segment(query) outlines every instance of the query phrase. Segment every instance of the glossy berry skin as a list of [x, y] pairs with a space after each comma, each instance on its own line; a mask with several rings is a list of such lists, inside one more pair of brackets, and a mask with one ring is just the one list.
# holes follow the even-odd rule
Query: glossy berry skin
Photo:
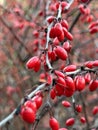
[[77, 67], [75, 66], [77, 65], [70, 65], [66, 66], [63, 70], [64, 72], [68, 72], [75, 71]]
[[66, 101], [62, 101], [62, 105], [65, 107], [70, 107], [71, 106], [70, 102]]
[[66, 85], [66, 83], [64, 79], [65, 78], [59, 77], [58, 77], [56, 81], [57, 84], [63, 87], [67, 86]]
[[69, 28], [68, 22], [66, 20], [62, 20], [61, 23], [61, 25], [67, 29]]
[[91, 81], [89, 85], [89, 90], [91, 91], [95, 91], [97, 89], [98, 85], [98, 80], [97, 79], [95, 80], [91, 80]]
[[88, 61], [84, 63], [85, 66], [89, 68], [93, 68], [93, 61]]
[[47, 19], [47, 21], [49, 24], [52, 23], [55, 18], [54, 16], [49, 16]]
[[96, 27], [94, 27], [89, 30], [90, 34], [93, 34], [98, 32], [98, 27], [94, 26]]
[[75, 84], [76, 90], [81, 91], [85, 88], [85, 80], [83, 76], [77, 76], [75, 82]]
[[70, 32], [69, 33], [67, 29], [63, 27], [64, 36], [69, 40], [72, 41], [73, 39], [73, 37], [71, 33]]
[[49, 124], [52, 129], [53, 130], [58, 130], [59, 128], [59, 124], [57, 120], [53, 117], [51, 117], [49, 121]]
[[50, 97], [53, 99], [55, 99], [56, 95], [56, 92], [54, 88], [52, 88], [50, 92]]
[[25, 102], [24, 106], [31, 108], [35, 113], [37, 110], [37, 108], [36, 103], [31, 100], [29, 100]]
[[37, 109], [39, 109], [41, 107], [42, 103], [42, 97], [37, 95], [31, 100], [35, 101]]
[[66, 78], [65, 76], [66, 87], [67, 85], [66, 89], [70, 91], [75, 91], [75, 85], [73, 79], [71, 77], [67, 76]]
[[56, 72], [54, 72], [56, 76], [58, 76], [64, 78], [65, 76], [63, 73], [57, 70], [54, 71]]
[[28, 123], [33, 123], [35, 120], [35, 113], [32, 109], [32, 108], [25, 106], [27, 107], [22, 107], [21, 114], [22, 119]]
[[64, 91], [64, 87], [60, 85], [56, 84], [55, 87], [56, 95], [59, 96], [63, 95]]
[[26, 64], [26, 66], [28, 69], [32, 69], [36, 72], [38, 72], [40, 69], [41, 63], [40, 59], [36, 56], [32, 57], [31, 60], [30, 58]]
[[71, 118], [66, 121], [66, 126], [70, 126], [74, 125], [75, 121], [75, 119], [73, 118]]
[[88, 83], [91, 81], [91, 74], [90, 73], [86, 73], [84, 79], [85, 77], [85, 82]]
[[63, 47], [67, 52], [71, 52], [70, 51], [72, 47], [72, 45], [67, 41], [63, 43]]
[[94, 60], [96, 61], [93, 61], [93, 65], [94, 67], [98, 67], [98, 60]]
[[82, 106], [80, 105], [76, 105], [75, 110], [80, 113], [81, 111], [82, 113]]
[[81, 117], [80, 119], [81, 123], [84, 123], [82, 124], [86, 123], [86, 121], [85, 117]]
[[58, 46], [55, 48], [55, 52], [59, 59], [60, 58], [62, 60], [66, 60], [68, 56], [66, 50], [60, 46]]
[[98, 114], [98, 106], [94, 106], [93, 110], [92, 111], [93, 116], [94, 115]]

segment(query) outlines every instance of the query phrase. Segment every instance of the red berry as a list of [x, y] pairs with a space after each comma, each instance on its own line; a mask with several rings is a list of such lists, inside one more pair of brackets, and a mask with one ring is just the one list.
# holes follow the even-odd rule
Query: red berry
[[52, 27], [49, 33], [50, 38], [55, 38], [56, 36], [56, 32], [54, 27]]
[[70, 107], [71, 106], [70, 102], [66, 101], [62, 101], [62, 105], [65, 107]]
[[98, 25], [98, 20], [94, 22], [93, 22], [89, 25], [89, 29], [90, 29]]
[[51, 61], [55, 61], [56, 59], [56, 55], [54, 51], [50, 51], [52, 52], [48, 51], [48, 55]]
[[47, 21], [49, 24], [52, 23], [55, 18], [54, 16], [49, 16], [47, 19]]
[[76, 90], [81, 91], [85, 88], [85, 80], [83, 76], [77, 76], [75, 80], [75, 84]]
[[75, 110], [78, 112], [82, 112], [82, 106], [80, 105], [76, 105]]
[[26, 106], [27, 107], [23, 107], [21, 111], [21, 115], [23, 120], [29, 123], [33, 123], [35, 120], [35, 113], [31, 108]]
[[93, 61], [88, 61], [84, 63], [85, 66], [89, 68], [92, 68], [93, 66]]
[[91, 80], [91, 81], [89, 85], [89, 90], [91, 91], [95, 91], [97, 89], [98, 85], [98, 80], [97, 79], [95, 80]]
[[86, 123], [86, 121], [85, 117], [81, 117], [80, 119], [81, 123], [84, 123], [82, 124]]
[[59, 41], [57, 37], [55, 39], [54, 37], [53, 43], [55, 46], [59, 45], [60, 42]]
[[58, 37], [62, 34], [63, 30], [62, 29], [62, 25], [60, 23], [56, 23], [54, 27], [55, 29], [56, 36]]
[[90, 73], [86, 73], [84, 79], [85, 77], [85, 82], [88, 83], [91, 81], [91, 74]]
[[88, 15], [86, 20], [88, 23], [92, 22], [94, 18], [93, 15]]
[[64, 72], [68, 72], [75, 71], [77, 67], [76, 65], [70, 65], [66, 66], [63, 70]]
[[60, 42], [62, 42], [64, 39], [64, 32], [62, 30], [62, 33], [57, 37]]
[[80, 6], [79, 4], [79, 9], [82, 14], [85, 14], [85, 9], [83, 4], [81, 4]]
[[56, 96], [56, 92], [54, 88], [52, 88], [50, 92], [50, 96], [53, 100]]
[[66, 126], [71, 126], [75, 123], [75, 119], [73, 118], [71, 118], [66, 121]]
[[40, 69], [41, 63], [40, 59], [36, 56], [35, 56], [30, 59], [29, 60], [26, 64], [26, 65], [28, 69], [32, 69], [36, 72], [38, 72]]
[[59, 58], [63, 60], [66, 60], [68, 56], [66, 50], [63, 48], [59, 46], [58, 45], [55, 49], [55, 52], [58, 57]]
[[59, 124], [57, 120], [53, 117], [51, 119], [50, 117], [49, 124], [52, 129], [53, 130], [58, 130], [59, 128]]
[[94, 27], [89, 30], [90, 34], [93, 34], [98, 32], [98, 27], [96, 26]]
[[37, 39], [39, 36], [39, 32], [36, 30], [34, 30], [33, 34]]
[[72, 41], [73, 39], [73, 37], [71, 33], [70, 32], [69, 33], [67, 29], [63, 27], [64, 36], [69, 40]]
[[56, 75], [63, 78], [66, 76], [61, 72], [57, 70], [55, 70], [54, 74], [55, 72], [55, 76]]
[[63, 43], [63, 47], [67, 52], [71, 52], [70, 51], [72, 47], [72, 45], [67, 41]]
[[64, 87], [66, 86], [66, 83], [64, 79], [65, 78], [59, 77], [58, 78], [56, 81], [57, 84]]
[[66, 90], [71, 91], [75, 92], [73, 91], [75, 91], [75, 86], [74, 81], [71, 77], [67, 76], [65, 77], [66, 85]]
[[98, 106], [94, 106], [93, 110], [92, 111], [93, 115], [94, 115], [98, 114]]
[[64, 91], [64, 86], [63, 86], [56, 84], [55, 87], [56, 95], [59, 96], [63, 95]]
[[61, 24], [64, 28], [68, 29], [68, 25], [69, 26], [67, 21], [66, 20], [62, 20], [61, 23]]
[[35, 113], [37, 110], [37, 108], [36, 103], [31, 100], [29, 100], [25, 102], [24, 106], [31, 108]]
[[61, 3], [62, 9], [63, 12], [68, 4], [66, 1], [62, 1]]
[[42, 97], [37, 95], [31, 100], [35, 101], [37, 108], [38, 109], [41, 107], [42, 103]]
[[94, 60], [96, 61], [93, 61], [93, 65], [94, 67], [98, 67], [98, 60]]

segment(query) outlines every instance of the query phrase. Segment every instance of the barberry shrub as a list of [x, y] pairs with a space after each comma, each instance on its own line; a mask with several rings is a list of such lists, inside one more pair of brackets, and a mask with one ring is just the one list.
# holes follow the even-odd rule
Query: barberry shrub
[[[98, 47], [97, 43], [98, 39], [98, 20], [97, 16], [98, 6], [97, 8], [98, 0], [42, 0], [44, 1], [35, 0], [18, 2], [18, 0], [13, 1], [5, 1], [6, 5], [0, 5], [1, 12], [0, 15], [0, 21], [1, 27], [0, 34], [1, 46], [0, 44], [1, 53], [0, 51], [1, 63], [0, 61], [1, 69], [1, 73], [0, 80], [2, 80], [2, 84], [0, 88], [0, 100], [1, 106], [0, 115], [0, 130], [3, 127], [15, 129], [30, 129], [35, 130], [40, 129], [49, 130], [47, 129], [56, 130], [77, 130], [97, 130], [98, 126], [96, 124], [97, 120], [98, 108], [98, 93], [97, 89], [98, 87]], [[7, 116], [5, 116], [9, 113], [12, 113]], [[2, 87], [2, 86], [6, 85], [6, 87]]]

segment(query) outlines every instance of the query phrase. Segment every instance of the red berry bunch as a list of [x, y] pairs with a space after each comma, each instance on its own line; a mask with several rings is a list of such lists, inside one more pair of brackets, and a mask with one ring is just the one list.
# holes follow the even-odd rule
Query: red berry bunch
[[24, 105], [21, 106], [21, 110], [20, 114], [23, 120], [27, 122], [28, 123], [34, 123], [34, 122], [36, 118], [36, 114], [39, 108], [41, 107], [42, 103], [42, 96], [38, 94], [39, 95], [37, 95], [31, 99], [26, 101], [24, 104]]

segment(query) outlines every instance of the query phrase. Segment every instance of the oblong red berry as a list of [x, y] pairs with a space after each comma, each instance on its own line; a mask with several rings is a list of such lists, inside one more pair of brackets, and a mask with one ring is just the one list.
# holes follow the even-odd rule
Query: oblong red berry
[[66, 66], [63, 70], [64, 72], [68, 72], [75, 71], [77, 67], [76, 65], [70, 65]]
[[53, 87], [55, 87], [56, 95], [59, 96], [63, 95], [64, 91], [64, 86], [62, 86], [57, 84]]
[[54, 73], [56, 73], [54, 74], [63, 78], [66, 76], [63, 74], [63, 73], [57, 70], [56, 69]]
[[30, 58], [26, 64], [26, 66], [28, 69], [32, 69], [36, 72], [38, 72], [40, 68], [41, 64], [41, 62], [39, 58], [40, 57], [35, 56], [31, 58]]
[[98, 60], [94, 60], [96, 61], [93, 61], [93, 65], [94, 67], [98, 67]]
[[85, 77], [85, 82], [88, 83], [91, 81], [91, 74], [90, 73], [86, 73], [84, 79]]
[[98, 106], [94, 106], [93, 110], [92, 111], [93, 116], [94, 115], [98, 114]]
[[58, 57], [59, 58], [63, 60], [66, 60], [68, 56], [68, 55], [65, 49], [59, 46], [58, 45], [55, 49], [55, 52]]
[[47, 21], [49, 24], [52, 23], [55, 18], [54, 16], [49, 16], [47, 19]]
[[66, 126], [70, 126], [74, 125], [75, 121], [75, 119], [73, 118], [69, 118], [66, 122]]
[[36, 103], [37, 109], [39, 109], [41, 107], [43, 100], [42, 101], [42, 96], [40, 96], [37, 95], [31, 99]]
[[33, 123], [35, 120], [35, 116], [36, 118], [35, 113], [31, 108], [26, 106], [27, 107], [22, 107], [21, 114], [22, 119], [28, 123]]
[[98, 85], [98, 80], [97, 79], [95, 80], [91, 80], [91, 81], [89, 85], [89, 90], [91, 91], [95, 91], [97, 89]]
[[86, 121], [85, 117], [81, 117], [80, 119], [81, 123], [84, 123], [82, 124], [86, 123]]
[[31, 100], [29, 100], [25, 102], [24, 106], [30, 107], [35, 113], [37, 110], [37, 108], [36, 103]]
[[71, 106], [70, 102], [66, 101], [62, 101], [62, 105], [65, 107], [70, 107]]
[[72, 45], [67, 41], [63, 43], [63, 47], [67, 52], [71, 52], [70, 51], [72, 47]]
[[84, 76], [78, 76], [76, 77], [75, 86], [76, 90], [81, 91], [85, 88], [85, 81]]
[[56, 92], [54, 88], [53, 87], [50, 91], [50, 97], [53, 99], [55, 99], [56, 95]]
[[84, 63], [85, 66], [89, 68], [92, 68], [93, 66], [93, 61], [88, 61]]
[[66, 86], [66, 90], [71, 91], [73, 91], [74, 93], [75, 89], [75, 85], [74, 81], [71, 77], [67, 76], [65, 78]]
[[61, 23], [62, 26], [65, 27], [68, 31], [68, 28], [69, 26], [67, 21], [66, 20], [62, 20]]
[[59, 124], [57, 120], [53, 117], [52, 116], [49, 120], [49, 124], [52, 129], [53, 130], [58, 130], [59, 128]]
[[89, 30], [90, 34], [93, 34], [98, 32], [98, 27], [96, 26], [94, 27]]
[[80, 113], [81, 111], [82, 113], [82, 106], [80, 105], [76, 105], [75, 108], [76, 111]]

